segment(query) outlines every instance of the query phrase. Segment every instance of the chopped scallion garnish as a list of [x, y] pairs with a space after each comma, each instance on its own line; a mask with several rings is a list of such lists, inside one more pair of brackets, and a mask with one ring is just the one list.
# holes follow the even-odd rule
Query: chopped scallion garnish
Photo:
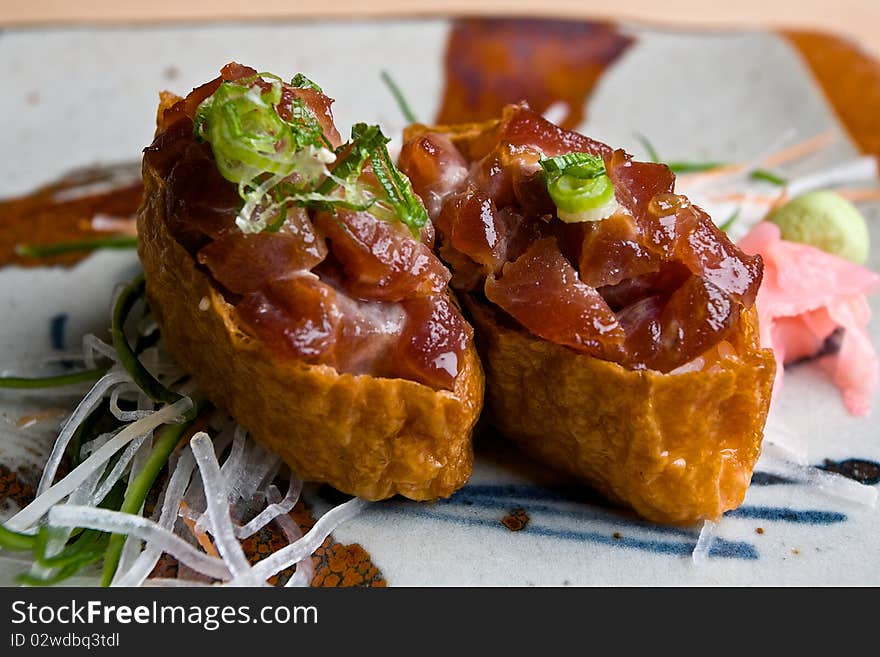
[[418, 121], [415, 114], [407, 101], [400, 88], [391, 76], [387, 71], [381, 71], [381, 78], [388, 88], [397, 103], [400, 110], [407, 122], [412, 123], [417, 123]]
[[719, 229], [726, 233], [735, 223], [739, 217], [741, 209], [737, 208], [731, 216], [725, 221], [719, 225]]
[[602, 219], [609, 215], [615, 202], [615, 194], [613, 185], [606, 172], [602, 158], [585, 153], [569, 153], [561, 156], [542, 159], [540, 163], [545, 173], [548, 192], [556, 207], [559, 218], [566, 222], [593, 221]]
[[132, 249], [137, 247], [137, 236], [118, 235], [85, 240], [78, 240], [48, 244], [24, 244], [16, 246], [16, 252], [18, 256], [37, 258], [50, 257], [69, 253], [84, 252], [101, 249]]
[[708, 161], [704, 162], [688, 161], [674, 161], [666, 163], [669, 168], [672, 172], [677, 174], [698, 173], [720, 168], [726, 166], [727, 163], [718, 161]]
[[24, 377], [0, 377], [0, 388], [23, 389], [43, 389], [96, 381], [106, 374], [108, 367], [83, 370], [66, 374], [43, 377], [30, 378]]
[[[334, 152], [328, 150], [329, 143], [315, 114], [300, 98], [293, 98], [288, 117], [278, 112], [283, 90], [281, 81], [265, 73], [241, 80], [223, 82], [215, 92], [199, 106], [194, 126], [196, 136], [210, 142], [220, 174], [237, 185], [243, 205], [235, 222], [243, 232], [278, 231], [285, 224], [288, 206], [322, 209], [377, 210], [381, 207], [388, 211], [376, 215], [385, 218], [391, 213], [418, 235], [418, 230], [428, 222], [427, 214], [412, 190], [410, 182], [393, 164], [385, 146], [388, 140], [376, 126], [357, 125], [353, 128], [351, 141]], [[381, 189], [363, 182], [359, 178], [368, 159]], [[291, 81], [294, 87], [321, 90], [314, 82], [300, 74]]]
[[[187, 422], [166, 427], [156, 434], [151, 452], [141, 471], [128, 486], [119, 510], [125, 513], [139, 514], [149, 492], [173, 451], [200, 412], [205, 409], [206, 403], [202, 398], [193, 396], [193, 408], [188, 415], [193, 418]], [[116, 571], [121, 553], [127, 536], [120, 534], [112, 534], [106, 547], [102, 575], [102, 586], [109, 586]]]
[[636, 133], [635, 136], [639, 141], [645, 150], [647, 152], [651, 162], [658, 163], [660, 162], [660, 158], [658, 152], [649, 140], [643, 135], [639, 133]]
[[788, 184], [788, 180], [770, 171], [763, 169], [756, 169], [750, 172], [749, 177], [754, 180], [758, 180], [770, 183], [777, 186], [784, 186]]
[[143, 275], [139, 275], [120, 293], [113, 310], [111, 332], [113, 345], [119, 356], [120, 362], [141, 390], [153, 400], [169, 404], [177, 402], [182, 396], [170, 390], [163, 385], [143, 366], [130, 345], [123, 329], [125, 321], [135, 303], [145, 294], [145, 280]]
[[302, 73], [297, 73], [292, 79], [290, 83], [292, 87], [299, 88], [310, 89], [323, 94], [323, 91], [321, 87]]

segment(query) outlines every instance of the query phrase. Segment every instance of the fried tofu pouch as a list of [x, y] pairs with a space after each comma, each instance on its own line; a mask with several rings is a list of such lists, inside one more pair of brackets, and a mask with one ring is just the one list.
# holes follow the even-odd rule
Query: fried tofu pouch
[[[720, 351], [710, 350], [703, 368], [666, 373], [650, 368], [629, 368], [536, 336], [487, 300], [477, 285], [477, 290], [460, 293], [476, 332], [478, 346], [487, 378], [487, 411], [493, 424], [530, 456], [590, 485], [611, 500], [631, 508], [648, 520], [666, 524], [686, 525], [703, 520], [715, 520], [742, 503], [761, 449], [763, 429], [769, 409], [775, 367], [772, 351], [760, 348], [755, 307], [741, 313], [727, 339], [728, 347]], [[417, 143], [424, 135], [441, 134], [464, 155], [472, 171], [497, 138], [499, 120], [485, 123], [429, 127], [417, 124], [406, 129], [404, 143]], [[564, 134], [536, 116], [528, 120], [541, 126], [538, 135]], [[522, 113], [521, 108], [507, 109], [505, 115]], [[586, 139], [587, 147], [608, 148]]]
[[[472, 430], [483, 405], [484, 376], [473, 341], [466, 348], [451, 390], [438, 389], [409, 380], [340, 373], [328, 365], [312, 365], [296, 359], [280, 358], [247, 329], [214, 280], [172, 236], [166, 223], [166, 211], [175, 201], [161, 172], [145, 157], [143, 169], [144, 199], [137, 218], [139, 256], [145, 271], [147, 298], [167, 349], [216, 406], [226, 409], [262, 446], [278, 454], [303, 480], [328, 483], [339, 491], [377, 501], [398, 494], [414, 500], [431, 500], [449, 495], [466, 483], [473, 469]], [[175, 102], [176, 98], [163, 98], [162, 110]]]
[[764, 423], [768, 412], [775, 366], [771, 350], [759, 349], [755, 310], [745, 315], [731, 341], [739, 356], [723, 359], [709, 370], [670, 374], [647, 370], [635, 371], [535, 337], [501, 319], [491, 307], [471, 299], [466, 303], [475, 325], [487, 378], [487, 403], [493, 423], [528, 455], [585, 481], [612, 500], [633, 508], [642, 517], [659, 523], [684, 525], [703, 520], [716, 520], [726, 511], [740, 506], [761, 450]]

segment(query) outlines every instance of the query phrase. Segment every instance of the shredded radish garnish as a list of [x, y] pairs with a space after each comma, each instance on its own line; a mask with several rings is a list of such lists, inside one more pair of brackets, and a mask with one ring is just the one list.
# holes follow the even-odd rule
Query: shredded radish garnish
[[103, 500], [113, 487], [122, 477], [135, 455], [137, 451], [145, 441], [148, 436], [144, 435], [136, 438], [124, 449], [113, 468], [107, 476], [102, 482], [100, 487], [91, 499], [91, 503], [96, 506]]
[[192, 408], [192, 401], [186, 397], [160, 409], [148, 417], [133, 423], [124, 428], [61, 480], [36, 497], [32, 502], [9, 520], [6, 525], [13, 530], [22, 531], [31, 527], [47, 513], [51, 507], [65, 498], [120, 449], [139, 436], [146, 434], [162, 424], [175, 421]]
[[110, 345], [101, 340], [93, 334], [90, 333], [83, 336], [83, 357], [88, 367], [93, 368], [96, 366], [95, 356], [99, 355], [112, 361], [118, 362], [118, 356], [114, 348]]
[[[282, 515], [289, 513], [293, 508], [299, 498], [302, 488], [302, 483], [295, 475], [291, 474], [288, 491], [284, 498], [273, 503], [268, 506], [244, 526], [236, 528], [236, 536], [240, 539], [248, 538], [275, 519]], [[270, 490], [278, 490], [273, 486], [269, 486]]]
[[77, 406], [66, 422], [61, 430], [46, 464], [36, 492], [37, 496], [42, 495], [51, 485], [54, 480], [66, 449], [76, 429], [95, 408], [101, 401], [111, 387], [125, 381], [131, 380], [129, 376], [125, 371], [113, 370], [98, 380]]
[[715, 541], [717, 535], [718, 523], [706, 520], [701, 530], [696, 544], [692, 553], [692, 559], [695, 564], [704, 564], [708, 559], [710, 554], [711, 548]]
[[118, 404], [121, 393], [132, 393], [130, 392], [140, 393], [140, 389], [133, 384], [127, 384], [123, 383], [112, 390], [110, 397], [109, 409], [114, 416], [122, 422], [130, 422], [138, 420], [148, 416], [153, 412], [152, 408], [148, 408], [129, 411], [122, 410]]
[[246, 586], [257, 586], [260, 582], [255, 577], [251, 567], [235, 535], [235, 531], [230, 514], [227, 496], [227, 487], [220, 474], [219, 464], [215, 456], [213, 443], [206, 433], [198, 432], [189, 442], [201, 475], [205, 490], [207, 510], [216, 547], [233, 576], [233, 583]]
[[[189, 484], [195, 465], [195, 461], [190, 451], [187, 449], [182, 452], [175, 465], [165, 490], [158, 525], [164, 529], [173, 531], [185, 491]], [[112, 585], [127, 587], [141, 585], [155, 567], [162, 553], [162, 549], [148, 541], [144, 550], [126, 573], [118, 569]]]
[[[296, 569], [294, 573], [284, 587], [306, 587], [310, 585], [314, 575], [314, 566], [311, 555], [306, 555], [303, 559], [296, 563]], [[275, 518], [276, 523], [281, 529], [289, 543], [293, 543], [302, 537], [302, 532], [300, 528], [286, 512]], [[267, 492], [267, 500], [274, 504], [281, 500], [281, 495], [275, 486], [270, 486]]]
[[762, 469], [781, 475], [789, 477], [800, 483], [804, 483], [815, 487], [827, 495], [871, 508], [876, 506], [878, 498], [878, 492], [876, 488], [862, 484], [839, 474], [773, 457], [765, 453], [761, 456], [759, 463]]
[[280, 466], [281, 462], [278, 456], [265, 450], [258, 443], [252, 443], [239, 470], [240, 475], [237, 480], [232, 483], [229, 496], [230, 500], [240, 499], [249, 501], [255, 494], [259, 486], [269, 475], [273, 470], [277, 470]]
[[260, 580], [264, 581], [312, 554], [335, 528], [357, 515], [368, 505], [368, 501], [358, 498], [354, 498], [326, 512], [301, 539], [270, 555], [253, 566], [253, 572]]
[[196, 570], [216, 579], [229, 579], [229, 571], [225, 564], [219, 559], [204, 554], [170, 531], [161, 527], [156, 523], [141, 516], [85, 506], [58, 505], [52, 508], [48, 517], [50, 525], [65, 527], [82, 527], [135, 536], [158, 546], [164, 551]]
[[787, 187], [788, 194], [793, 197], [805, 192], [821, 188], [831, 187], [837, 185], [858, 182], [868, 182], [876, 180], [878, 174], [876, 158], [869, 156], [863, 156], [796, 179], [790, 182]]
[[242, 427], [236, 424], [234, 429], [232, 447], [228, 457], [221, 468], [221, 473], [228, 484], [228, 493], [230, 502], [233, 502], [234, 485], [241, 477], [241, 467], [245, 449], [247, 431]]

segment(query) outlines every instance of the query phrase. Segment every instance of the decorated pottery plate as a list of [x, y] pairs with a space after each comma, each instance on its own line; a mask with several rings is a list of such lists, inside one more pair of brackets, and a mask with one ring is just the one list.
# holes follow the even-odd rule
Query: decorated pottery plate
[[[855, 204], [867, 223], [872, 247], [862, 265], [880, 271], [880, 211], [875, 156], [880, 150], [875, 123], [880, 95], [880, 65], [842, 41], [817, 35], [761, 33], [690, 33], [564, 21], [470, 19], [341, 23], [11, 30], [0, 33], [0, 55], [7, 66], [0, 148], [5, 155], [0, 188], [0, 377], [66, 376], [99, 367], [109, 352], [111, 311], [118, 289], [141, 272], [130, 220], [140, 200], [140, 157], [153, 138], [159, 90], [185, 95], [232, 60], [289, 78], [302, 71], [335, 99], [334, 116], [343, 138], [358, 121], [381, 125], [395, 159], [411, 118], [430, 125], [491, 120], [508, 104], [525, 100], [548, 120], [648, 160], [676, 163], [677, 190], [708, 211], [734, 241], [743, 239], [770, 211], [802, 193], [827, 189]], [[862, 313], [826, 338], [820, 350], [788, 363], [769, 409], [762, 452], [743, 502], [717, 521], [657, 525], [607, 500], [586, 484], [531, 461], [485, 419], [474, 430], [474, 472], [465, 486], [450, 496], [423, 503], [398, 497], [365, 504], [326, 485], [300, 484], [273, 453], [264, 451], [222, 417], [210, 417], [200, 427], [215, 439], [213, 453], [181, 443], [143, 501], [143, 525], [83, 510], [122, 481], [134, 486], [160, 436], [137, 440], [41, 508], [32, 502], [77, 469], [68, 445], [55, 446], [60, 431], [69, 435], [92, 407], [79, 403], [103, 371], [86, 382], [59, 388], [0, 389], [0, 516], [23, 535], [21, 549], [0, 550], [1, 582], [96, 584], [112, 541], [98, 530], [131, 533], [114, 558], [122, 565], [108, 576], [115, 584], [207, 584], [229, 579], [239, 551], [263, 581], [317, 586], [506, 585], [880, 585], [880, 517], [875, 506], [880, 483], [880, 433], [869, 409], [880, 405], [873, 348], [880, 344], [880, 323]], [[104, 376], [91, 402], [110, 403], [130, 423], [150, 417], [126, 379]], [[223, 537], [210, 501], [216, 485], [228, 487], [235, 538]], [[45, 245], [97, 239], [114, 248], [47, 255]], [[83, 462], [121, 434], [93, 432], [75, 460]], [[93, 527], [95, 542], [73, 551], [72, 527]], [[41, 547], [33, 545], [37, 521], [47, 516], [57, 523]], [[842, 372], [854, 339], [859, 338], [859, 373]], [[847, 304], [874, 285], [868, 274], [864, 289], [846, 288]], [[845, 294], [828, 282], [827, 298]], [[159, 358], [151, 368], [174, 368]], [[166, 503], [178, 486], [175, 509]], [[76, 566], [65, 571], [58, 554]], [[866, 297], [876, 315], [877, 295]]]

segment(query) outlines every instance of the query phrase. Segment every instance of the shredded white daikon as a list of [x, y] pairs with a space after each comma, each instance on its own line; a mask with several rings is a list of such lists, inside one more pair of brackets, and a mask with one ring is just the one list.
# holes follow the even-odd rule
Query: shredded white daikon
[[136, 437], [129, 445], [126, 446], [110, 473], [105, 477], [100, 486], [91, 499], [91, 503], [96, 506], [103, 500], [117, 482], [121, 479], [136, 453], [147, 439], [147, 435]]
[[805, 192], [845, 184], [875, 181], [878, 175], [877, 162], [873, 156], [863, 156], [790, 181], [787, 187], [788, 194], [793, 197]]
[[36, 493], [38, 497], [48, 490], [54, 480], [66, 449], [77, 428], [98, 405], [111, 387], [125, 381], [130, 380], [129, 374], [122, 370], [112, 370], [99, 379], [78, 405], [63, 426], [45, 466]]
[[[195, 461], [190, 450], [186, 448], [180, 455], [172, 469], [171, 475], [164, 492], [162, 506], [158, 524], [161, 528], [172, 531], [179, 515], [179, 511], [183, 496], [190, 482], [195, 465]], [[118, 569], [112, 585], [125, 587], [140, 586], [153, 570], [162, 554], [162, 548], [149, 541], [144, 550], [126, 572]]]
[[127, 394], [136, 393], [136, 398], [142, 396], [139, 388], [133, 384], [122, 383], [114, 388], [110, 395], [109, 410], [116, 418], [122, 422], [130, 422], [138, 420], [148, 416], [153, 412], [152, 405], [147, 408], [142, 408], [137, 410], [127, 411], [121, 409], [118, 404], [119, 400], [121, 394]]
[[233, 577], [233, 583], [246, 586], [257, 586], [260, 582], [256, 578], [240, 544], [236, 538], [234, 526], [231, 519], [227, 495], [227, 486], [220, 474], [219, 464], [215, 456], [213, 443], [206, 433], [198, 432], [189, 442], [201, 475], [205, 490], [205, 495], [209, 520], [216, 547]]
[[216, 579], [228, 579], [230, 575], [228, 569], [222, 560], [199, 551], [175, 534], [144, 517], [110, 510], [84, 506], [58, 505], [52, 508], [48, 515], [49, 525], [64, 527], [82, 527], [135, 536], [158, 546], [164, 551], [196, 570]]
[[763, 470], [791, 478], [797, 482], [809, 485], [830, 496], [871, 508], [877, 507], [878, 493], [876, 488], [865, 485], [836, 473], [774, 457], [764, 452], [759, 460], [759, 464]]
[[[294, 573], [284, 587], [305, 587], [309, 586], [314, 576], [314, 566], [311, 555], [306, 555], [303, 559], [296, 563], [296, 569]], [[281, 529], [289, 543], [293, 543], [302, 537], [302, 532], [300, 528], [287, 513], [275, 517], [275, 522]], [[267, 492], [267, 500], [274, 504], [281, 500], [281, 496], [276, 487], [270, 486]]]
[[107, 442], [61, 480], [36, 497], [32, 502], [9, 520], [6, 525], [11, 529], [19, 531], [29, 529], [45, 515], [51, 507], [61, 501], [77, 488], [120, 449], [136, 438], [146, 434], [159, 426], [176, 420], [192, 408], [192, 400], [185, 397], [158, 410], [150, 416], [126, 426]]
[[305, 557], [312, 554], [335, 528], [357, 515], [367, 506], [368, 502], [359, 498], [354, 498], [326, 512], [302, 538], [268, 556], [253, 567], [253, 573], [261, 580], [266, 580], [285, 569], [294, 565]]
[[717, 535], [718, 523], [706, 520], [701, 530], [696, 544], [692, 553], [692, 559], [695, 564], [701, 565], [706, 563], [709, 557], [712, 546], [714, 543]]
[[83, 336], [82, 345], [83, 343], [83, 357], [85, 362], [88, 367], [92, 368], [96, 367], [96, 356], [100, 356], [108, 359], [114, 362], [118, 362], [118, 356], [114, 348], [110, 345], [101, 340], [93, 334], [90, 333]]
[[[288, 491], [284, 498], [269, 504], [268, 506], [244, 526], [236, 528], [236, 536], [241, 539], [248, 538], [278, 517], [289, 513], [296, 504], [302, 489], [302, 483], [295, 475], [291, 473]], [[278, 491], [274, 485], [269, 485], [269, 491]], [[267, 500], [272, 502], [267, 491]]]

